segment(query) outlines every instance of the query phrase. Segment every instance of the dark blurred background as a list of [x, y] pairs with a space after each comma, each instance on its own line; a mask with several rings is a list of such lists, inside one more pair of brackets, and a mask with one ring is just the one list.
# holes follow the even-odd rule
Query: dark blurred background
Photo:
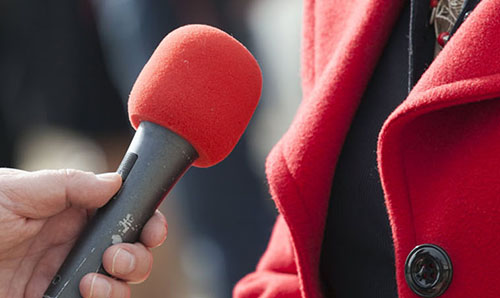
[[223, 163], [208, 169], [191, 169], [161, 206], [169, 222], [169, 235], [166, 244], [154, 250], [155, 262], [150, 279], [142, 284], [133, 286], [133, 297], [163, 297], [218, 298], [230, 297], [233, 285], [253, 269], [266, 246], [276, 214], [274, 206], [269, 198], [264, 173], [264, 160], [267, 153], [289, 124], [300, 99], [299, 68], [299, 48], [301, 4], [298, 0], [44, 0], [36, 1], [2, 0], [0, 4], [0, 128], [0, 166], [35, 170], [45, 168], [75, 168], [98, 172], [115, 171], [133, 135], [127, 119], [126, 106], [128, 95], [135, 79], [156, 46], [167, 33], [183, 24], [198, 23], [213, 25], [229, 33], [246, 45], [255, 55], [263, 70], [264, 82], [262, 99], [247, 131], [231, 155]]

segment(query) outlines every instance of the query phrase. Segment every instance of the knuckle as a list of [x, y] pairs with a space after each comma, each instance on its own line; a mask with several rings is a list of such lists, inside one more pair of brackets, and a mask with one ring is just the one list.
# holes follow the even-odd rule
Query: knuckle
[[68, 186], [77, 174], [76, 175], [75, 170], [67, 169], [59, 169], [61, 170], [57, 170], [57, 172], [63, 181], [62, 186], [63, 184], [63, 195], [65, 199], [66, 197], [66, 208], [70, 208], [71, 206], [71, 202], [69, 199], [70, 188]]
[[61, 169], [57, 171], [59, 172], [58, 173], [64, 180], [69, 181], [70, 181], [76, 178], [76, 177], [82, 172], [74, 169]]

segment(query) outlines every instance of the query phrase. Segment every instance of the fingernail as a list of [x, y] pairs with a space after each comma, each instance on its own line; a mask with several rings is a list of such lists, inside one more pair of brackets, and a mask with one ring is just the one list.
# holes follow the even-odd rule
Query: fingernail
[[94, 275], [92, 280], [90, 292], [90, 296], [91, 298], [98, 297], [103, 297], [107, 298], [111, 297], [111, 286], [108, 281], [103, 278], [99, 277], [98, 275]]
[[168, 225], [166, 222], [163, 227], [162, 236], [163, 234], [162, 240], [160, 244], [160, 245], [163, 244], [167, 237], [168, 233]]
[[110, 173], [105, 173], [96, 175], [96, 176], [99, 180], [108, 182], [109, 181], [115, 181], [119, 175], [119, 174], [112, 172]]
[[112, 266], [112, 273], [114, 274], [116, 273], [124, 275], [130, 273], [134, 270], [135, 266], [135, 258], [132, 254], [127, 251], [123, 249], [119, 248], [115, 253], [113, 257]]

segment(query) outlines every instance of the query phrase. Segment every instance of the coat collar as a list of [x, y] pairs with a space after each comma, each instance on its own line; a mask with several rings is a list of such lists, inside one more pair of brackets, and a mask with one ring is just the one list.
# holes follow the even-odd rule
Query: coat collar
[[319, 260], [331, 184], [334, 168], [351, 121], [367, 83], [400, 11], [403, 1], [371, 0], [342, 1], [318, 0], [305, 2], [302, 72], [304, 99], [290, 128], [268, 156], [266, 167], [271, 193], [290, 231], [303, 297], [320, 297], [319, 270]]
[[[406, 129], [417, 119], [423, 115], [452, 107], [496, 98], [500, 97], [500, 39], [500, 19], [498, 13], [500, 9], [500, 1], [492, 0], [483, 0], [475, 9], [423, 75], [407, 98], [390, 116], [385, 123], [380, 134], [378, 146], [378, 153], [379, 169], [391, 222], [395, 247], [397, 276], [398, 285], [404, 284], [404, 262], [411, 249], [416, 245], [415, 230], [411, 216], [411, 201], [408, 195], [407, 178], [403, 155], [404, 135], [412, 132]], [[402, 297], [409, 295], [409, 289], [399, 289]]]

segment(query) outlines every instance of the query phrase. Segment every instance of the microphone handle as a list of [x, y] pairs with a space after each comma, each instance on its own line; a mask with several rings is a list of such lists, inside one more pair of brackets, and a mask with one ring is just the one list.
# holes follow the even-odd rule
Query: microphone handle
[[144, 120], [140, 125], [118, 170], [124, 180], [121, 188], [115, 196], [93, 216], [48, 287], [43, 298], [80, 298], [79, 285], [81, 279], [88, 273], [97, 272], [106, 274], [102, 266], [102, 257], [105, 250], [111, 245], [122, 242], [133, 242], [137, 241], [144, 225], [151, 217], [168, 192], [191, 165], [198, 156], [197, 152], [186, 140], [164, 127]]

